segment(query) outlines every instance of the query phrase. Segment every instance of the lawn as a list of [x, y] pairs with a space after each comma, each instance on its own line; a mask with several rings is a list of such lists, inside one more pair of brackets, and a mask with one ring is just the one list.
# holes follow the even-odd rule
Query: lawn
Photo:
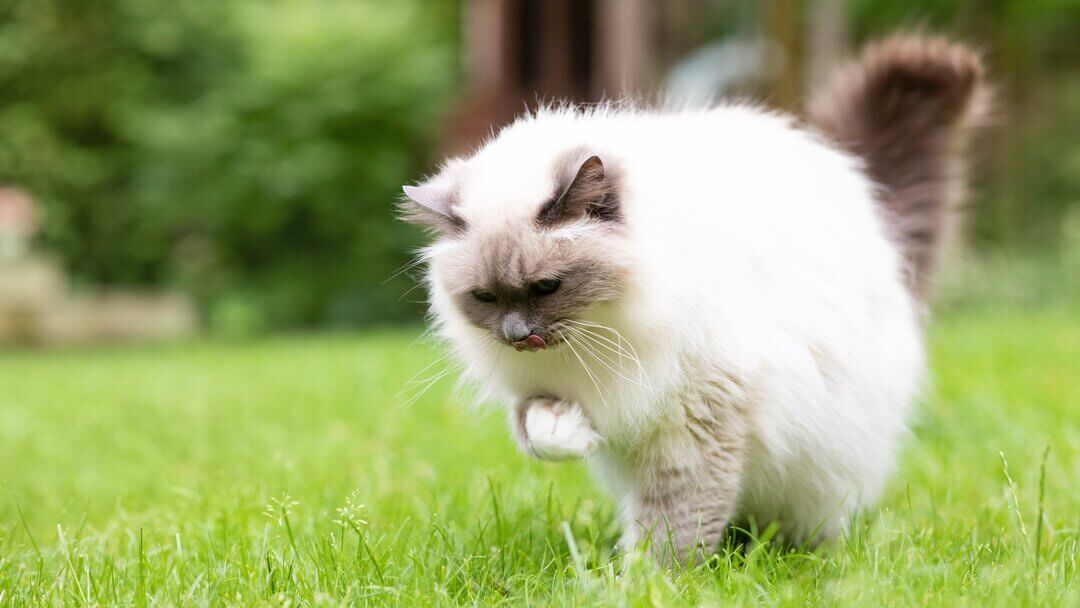
[[203, 341], [167, 346], [63, 352], [0, 352], [0, 607], [51, 605], [419, 605], [496, 604], [565, 605], [779, 605], [1080, 606], [1080, 320], [1074, 311], [1009, 312], [986, 310], [940, 317], [930, 329], [934, 383], [922, 405], [900, 468], [879, 508], [866, 513], [836, 545], [811, 553], [785, 549], [767, 540], [723, 552], [707, 566], [668, 574], [636, 555], [612, 558], [613, 504], [590, 483], [582, 465], [536, 463], [516, 453], [498, 412], [473, 411], [445, 380], [408, 406], [407, 381], [436, 356], [414, 331], [390, 330], [359, 335], [273, 338], [247, 342]]

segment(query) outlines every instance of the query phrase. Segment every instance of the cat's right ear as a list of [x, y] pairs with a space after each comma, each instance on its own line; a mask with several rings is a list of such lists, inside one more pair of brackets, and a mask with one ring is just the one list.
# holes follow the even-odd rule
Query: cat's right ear
[[466, 224], [454, 211], [453, 207], [455, 200], [454, 191], [448, 180], [436, 178], [420, 185], [404, 185], [402, 189], [404, 194], [399, 204], [400, 217], [405, 221], [434, 231], [441, 234], [447, 234], [463, 230]]
[[619, 203], [614, 180], [599, 156], [591, 155], [578, 165], [573, 178], [561, 193], [541, 207], [537, 220], [541, 226], [550, 227], [573, 221], [583, 217], [604, 221], [617, 221], [620, 215]]

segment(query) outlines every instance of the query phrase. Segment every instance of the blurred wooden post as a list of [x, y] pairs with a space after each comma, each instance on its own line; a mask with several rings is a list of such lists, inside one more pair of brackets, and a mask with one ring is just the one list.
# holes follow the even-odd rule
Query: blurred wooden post
[[463, 58], [468, 89], [459, 106], [446, 123], [443, 152], [448, 155], [464, 153], [499, 126], [505, 124], [527, 107], [534, 107], [538, 100], [563, 99], [586, 102], [649, 90], [654, 85], [658, 17], [668, 6], [649, 0], [462, 0]]
[[654, 6], [645, 0], [599, 0], [597, 7], [597, 20], [599, 44], [597, 56], [599, 77], [596, 83], [598, 90], [592, 91], [595, 97], [608, 96], [643, 91], [651, 84], [649, 59], [653, 46], [651, 37]]
[[474, 0], [463, 4], [464, 56], [465, 74], [471, 88], [480, 96], [489, 96], [497, 94], [506, 84], [510, 70], [509, 64], [511, 57], [507, 50], [508, 26], [509, 18], [507, 13], [511, 6], [501, 0]]
[[793, 112], [800, 107], [803, 81], [803, 24], [800, 0], [769, 0], [763, 3], [762, 16], [764, 20], [763, 29], [770, 40], [781, 47], [784, 55], [783, 71], [772, 85], [770, 100], [775, 107]]
[[810, 5], [812, 10], [808, 16], [808, 31], [805, 86], [809, 92], [816, 86], [822, 86], [848, 52], [849, 34], [847, 26], [846, 0], [815, 0]]
[[549, 42], [540, 44], [537, 55], [539, 60], [539, 82], [543, 88], [544, 95], [548, 97], [572, 97], [575, 93], [573, 85], [573, 54], [575, 50], [572, 43], [571, 22], [573, 18], [571, 0], [545, 0], [544, 10], [539, 11], [539, 28], [544, 40]]

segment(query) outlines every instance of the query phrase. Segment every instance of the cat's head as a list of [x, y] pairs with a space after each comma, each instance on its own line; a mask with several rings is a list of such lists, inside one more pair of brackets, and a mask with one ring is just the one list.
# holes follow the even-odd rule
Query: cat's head
[[403, 187], [402, 218], [431, 230], [436, 241], [426, 249], [434, 313], [444, 322], [454, 320], [471, 324], [500, 342], [528, 351], [553, 346], [562, 341], [563, 330], [596, 304], [616, 300], [625, 288], [630, 255], [618, 171], [595, 153], [576, 149], [526, 167], [480, 158], [451, 161], [434, 177], [420, 185]]

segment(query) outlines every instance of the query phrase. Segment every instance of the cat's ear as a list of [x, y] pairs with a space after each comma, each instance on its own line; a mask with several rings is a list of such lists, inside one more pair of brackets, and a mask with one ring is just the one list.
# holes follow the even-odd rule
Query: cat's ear
[[464, 228], [464, 221], [453, 211], [454, 191], [448, 179], [436, 178], [423, 184], [417, 185], [404, 185], [402, 189], [405, 196], [399, 203], [400, 217], [406, 221], [442, 233], [448, 233]]
[[541, 208], [537, 220], [543, 226], [552, 226], [586, 217], [604, 221], [615, 221], [620, 218], [619, 205], [614, 179], [606, 169], [603, 162], [599, 156], [594, 155], [587, 158], [578, 168], [572, 179], [562, 192]]

